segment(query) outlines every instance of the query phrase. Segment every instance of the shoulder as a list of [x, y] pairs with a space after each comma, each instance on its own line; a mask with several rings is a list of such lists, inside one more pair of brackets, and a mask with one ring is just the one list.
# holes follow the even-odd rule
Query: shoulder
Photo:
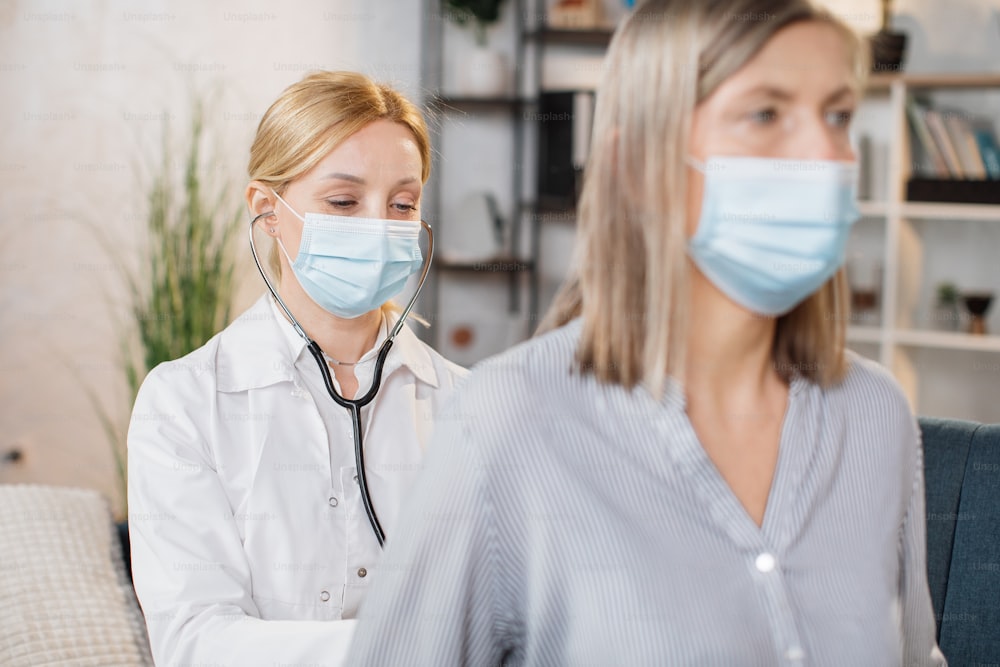
[[852, 412], [860, 416], [869, 416], [882, 419], [891, 418], [910, 418], [912, 414], [908, 401], [900, 385], [888, 370], [876, 362], [851, 351], [846, 351], [848, 370], [842, 382], [830, 391]]
[[875, 362], [852, 352], [848, 352], [848, 372], [840, 384], [827, 390], [828, 406], [834, 411], [828, 418], [842, 423], [847, 443], [853, 443], [866, 452], [880, 451], [902, 469], [908, 470], [915, 464], [920, 444], [919, 427], [908, 400], [899, 384], [886, 368]]
[[180, 395], [194, 397], [213, 393], [219, 389], [219, 378], [246, 368], [248, 359], [253, 360], [250, 365], [277, 369], [280, 365], [270, 357], [279, 351], [278, 339], [274, 334], [273, 317], [265, 297], [260, 299], [202, 345], [189, 353], [174, 360], [162, 362], [149, 371], [142, 384], [139, 397]]
[[160, 363], [148, 372], [141, 385], [135, 404], [136, 412], [144, 407], [173, 402], [197, 402], [204, 407], [208, 396], [215, 392], [217, 357], [222, 334], [217, 334], [199, 348], [177, 359]]
[[573, 389], [580, 383], [580, 375], [573, 370], [573, 361], [580, 328], [575, 321], [565, 326], [519, 344], [502, 353], [486, 359], [474, 366], [462, 386], [462, 396], [465, 409], [479, 415], [493, 427], [527, 428], [526, 421], [555, 413], [572, 400]]

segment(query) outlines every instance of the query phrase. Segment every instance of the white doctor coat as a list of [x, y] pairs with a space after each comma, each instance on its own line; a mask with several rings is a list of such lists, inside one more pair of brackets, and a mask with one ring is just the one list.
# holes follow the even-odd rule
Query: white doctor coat
[[[176, 361], [161, 364], [148, 375], [136, 399], [128, 436], [128, 501], [134, 580], [149, 632], [153, 656], [158, 665], [216, 665], [341, 664], [353, 631], [353, 619], [381, 553], [364, 511], [355, 476], [352, 429], [348, 412], [317, 389], [320, 373], [303, 342], [266, 296], [200, 349]], [[403, 327], [385, 362], [382, 385], [374, 402], [362, 411], [367, 473], [374, 506], [387, 536], [391, 538], [398, 510], [421, 465], [423, 446], [444, 400], [465, 371], [440, 356]]]

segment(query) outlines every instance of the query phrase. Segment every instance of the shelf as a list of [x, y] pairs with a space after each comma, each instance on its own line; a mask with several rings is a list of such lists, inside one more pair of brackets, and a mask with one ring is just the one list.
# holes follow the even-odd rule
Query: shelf
[[944, 88], [959, 89], [1000, 87], [1000, 72], [994, 73], [974, 73], [948, 74], [926, 73], [883, 74], [873, 75], [868, 80], [868, 90], [882, 90], [890, 88], [892, 84], [898, 81], [903, 83], [907, 88], [914, 89]]
[[848, 342], [857, 343], [864, 343], [879, 344], [881, 341], [881, 328], [873, 326], [848, 326], [846, 336]]
[[541, 214], [548, 214], [570, 216], [575, 217], [576, 213], [575, 208], [575, 202], [573, 198], [567, 197], [546, 196], [544, 195], [535, 202], [530, 202], [526, 203], [527, 210]]
[[571, 225], [575, 225], [578, 220], [577, 213], [574, 209], [552, 210], [546, 210], [540, 209], [531, 213], [534, 219], [542, 223], [562, 223]]
[[974, 335], [961, 333], [921, 330], [898, 330], [893, 333], [896, 344], [909, 346], [956, 350], [981, 351], [1000, 352], [1000, 336], [992, 335]]
[[467, 97], [442, 95], [430, 98], [427, 102], [428, 107], [435, 110], [466, 111], [489, 111], [498, 112], [519, 110], [534, 103], [534, 101], [529, 99], [509, 97]]
[[605, 48], [609, 45], [613, 32], [611, 28], [579, 30], [550, 28], [544, 27], [535, 31], [526, 33], [524, 38], [547, 44], [552, 44], [599, 47]]
[[858, 203], [858, 207], [862, 217], [867, 218], [885, 217], [887, 214], [888, 207], [886, 202], [882, 201], [860, 200]]
[[[942, 220], [993, 221], [1000, 223], [1000, 205], [941, 203], [915, 202], [906, 202], [902, 204], [901, 214], [904, 218], [917, 219]], [[1000, 187], [1000, 180], [997, 185]]]
[[456, 261], [444, 259], [440, 259], [433, 263], [434, 268], [440, 271], [486, 274], [509, 274], [531, 272], [534, 268], [534, 262], [511, 257], [495, 257], [472, 261]]

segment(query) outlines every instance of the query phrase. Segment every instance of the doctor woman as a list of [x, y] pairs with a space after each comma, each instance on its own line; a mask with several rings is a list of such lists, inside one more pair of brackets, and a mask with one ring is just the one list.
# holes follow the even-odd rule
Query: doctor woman
[[364, 607], [351, 654], [351, 665], [842, 665], [941, 666], [925, 569], [924, 489], [918, 428], [901, 391], [886, 370], [845, 350], [846, 292], [842, 265], [847, 235], [855, 218], [856, 163], [847, 131], [867, 70], [863, 46], [847, 28], [805, 0], [648, 0], [622, 23], [612, 41], [598, 95], [593, 146], [580, 205], [576, 270], [551, 313], [549, 332], [479, 367], [466, 382], [449, 421], [432, 438], [428, 460]]
[[[380, 545], [362, 502], [350, 413], [331, 399], [316, 357], [328, 366], [333, 387], [347, 399], [361, 398], [373, 383], [378, 353], [401, 313], [389, 300], [424, 263], [418, 245], [420, 194], [431, 164], [428, 133], [418, 109], [397, 92], [356, 73], [320, 71], [287, 88], [262, 117], [250, 153], [247, 199], [255, 235], [274, 241], [267, 272], [278, 296], [266, 295], [207, 344], [184, 358], [157, 366], [146, 379], [136, 400], [128, 440], [130, 530], [135, 587], [147, 622], [153, 656], [162, 665], [220, 665], [339, 664], [351, 638], [355, 616], [380, 559]], [[434, 415], [464, 371], [422, 343], [404, 325], [389, 348], [376, 397], [360, 413], [368, 487], [377, 519], [387, 536], [398, 528], [397, 514], [419, 468]], [[320, 348], [312, 353], [303, 334]]]

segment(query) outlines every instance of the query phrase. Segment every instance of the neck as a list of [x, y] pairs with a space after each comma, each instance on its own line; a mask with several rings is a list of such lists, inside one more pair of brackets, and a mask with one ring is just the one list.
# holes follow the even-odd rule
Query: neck
[[377, 340], [382, 318], [380, 310], [376, 309], [353, 319], [344, 319], [331, 314], [315, 303], [302, 289], [293, 276], [281, 281], [278, 290], [280, 296], [310, 339], [316, 342], [326, 355], [339, 362], [346, 364], [355, 363], [374, 346]]
[[756, 315], [735, 303], [723, 294], [698, 271], [692, 267], [691, 276], [691, 296], [685, 370], [685, 391], [689, 401], [707, 402], [719, 406], [755, 401], [776, 388], [780, 378], [773, 367], [772, 350], [776, 323], [776, 319]]

